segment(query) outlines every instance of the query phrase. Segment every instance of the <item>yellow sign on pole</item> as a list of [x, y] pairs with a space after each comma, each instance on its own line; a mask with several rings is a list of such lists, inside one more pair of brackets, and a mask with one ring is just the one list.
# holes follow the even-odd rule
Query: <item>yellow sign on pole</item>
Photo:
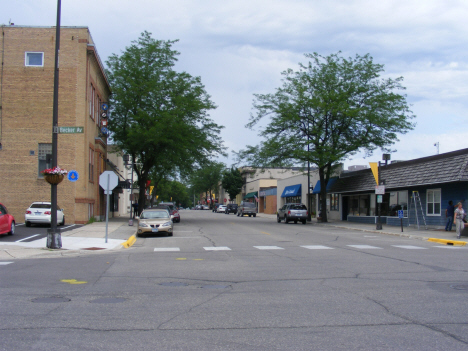
[[375, 179], [377, 185], [379, 185], [378, 168], [379, 166], [377, 162], [369, 162], [369, 164]]
[[154, 186], [150, 186], [150, 195], [151, 195], [154, 188]]

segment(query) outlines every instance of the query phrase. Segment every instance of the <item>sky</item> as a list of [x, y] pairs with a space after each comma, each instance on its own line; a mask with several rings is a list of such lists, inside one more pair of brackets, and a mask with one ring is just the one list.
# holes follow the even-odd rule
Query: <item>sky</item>
[[[468, 148], [468, 0], [287, 0], [173, 0], [169, 1], [147, 0], [82, 0], [78, 1], [62, 0], [61, 26], [85, 26], [89, 28], [99, 54], [104, 63], [111, 54], [119, 54], [145, 30], [152, 33], [153, 38], [163, 40], [180, 40], [172, 47], [181, 53], [175, 69], [200, 77], [208, 93], [218, 107], [209, 114], [216, 123], [225, 127], [221, 135], [230, 155], [220, 160], [229, 166], [235, 162], [232, 151], [238, 151], [248, 145], [258, 145], [260, 125], [251, 130], [245, 127], [251, 117], [254, 94], [273, 93], [281, 84], [281, 73], [290, 68], [297, 71], [300, 63], [308, 63], [303, 54], [316, 52], [324, 56], [341, 51], [344, 57], [370, 54], [376, 63], [383, 64], [385, 71], [382, 76], [391, 78], [404, 77], [405, 94], [414, 114], [415, 129], [403, 135], [398, 135], [399, 141], [392, 146], [391, 160], [408, 160]], [[43, 26], [56, 26], [57, 0], [0, 0], [0, 24]], [[363, 165], [383, 159], [378, 149], [373, 156], [365, 158], [363, 153], [355, 155], [344, 162], [346, 168], [352, 165]]]

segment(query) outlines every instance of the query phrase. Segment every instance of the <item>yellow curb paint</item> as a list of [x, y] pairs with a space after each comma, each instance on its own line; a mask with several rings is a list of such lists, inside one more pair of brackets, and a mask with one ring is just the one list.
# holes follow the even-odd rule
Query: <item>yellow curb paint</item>
[[85, 284], [88, 282], [84, 281], [78, 281], [75, 279], [65, 279], [60, 281], [63, 282], [71, 284]]
[[135, 234], [133, 235], [125, 242], [121, 244], [124, 248], [128, 248], [132, 246], [136, 241], [136, 236]]
[[176, 260], [187, 260], [187, 258], [176, 258]]
[[262, 234], [271, 235], [271, 234], [265, 232], [261, 232]]
[[452, 240], [433, 238], [429, 238], [428, 241], [435, 242], [448, 245], [450, 244], [456, 246], [466, 246], [467, 242], [463, 241]]

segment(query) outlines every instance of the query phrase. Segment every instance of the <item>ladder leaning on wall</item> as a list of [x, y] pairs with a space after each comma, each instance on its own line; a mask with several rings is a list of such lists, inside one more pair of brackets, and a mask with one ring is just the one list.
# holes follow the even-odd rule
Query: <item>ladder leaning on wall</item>
[[421, 213], [422, 218], [424, 222], [425, 229], [427, 230], [427, 224], [425, 218], [419, 193], [419, 191], [412, 191], [412, 193], [409, 210], [408, 213], [408, 225], [411, 226], [410, 219], [411, 209], [414, 205], [414, 211], [417, 225], [419, 230], [420, 228], [418, 212], [418, 206], [419, 206]]

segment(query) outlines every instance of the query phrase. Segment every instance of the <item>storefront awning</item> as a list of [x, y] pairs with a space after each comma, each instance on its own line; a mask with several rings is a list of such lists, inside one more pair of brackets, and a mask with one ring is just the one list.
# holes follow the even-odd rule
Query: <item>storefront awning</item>
[[[338, 177], [332, 177], [334, 178], [330, 178], [327, 185], [327, 192], [329, 192], [331, 187], [332, 187], [335, 182], [337, 181]], [[321, 184], [319, 179], [316, 184], [312, 193], [313, 194], [319, 194], [321, 191]]]
[[252, 193], [248, 193], [244, 198], [245, 199], [253, 198], [257, 196], [258, 196], [258, 192], [250, 192]]
[[301, 194], [301, 184], [297, 184], [299, 185], [286, 186], [281, 196], [282, 197], [289, 197], [300, 196]]

